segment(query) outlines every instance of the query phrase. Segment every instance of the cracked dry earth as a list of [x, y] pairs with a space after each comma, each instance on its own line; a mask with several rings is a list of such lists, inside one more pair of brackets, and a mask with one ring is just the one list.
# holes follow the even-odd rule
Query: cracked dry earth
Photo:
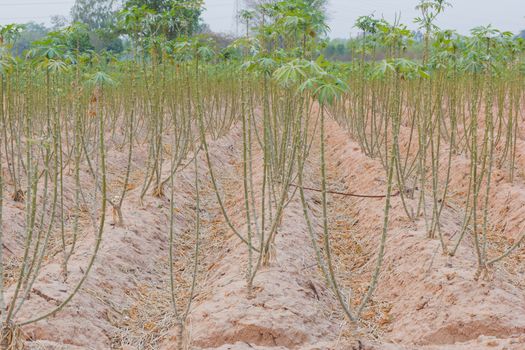
[[[245, 280], [247, 256], [246, 246], [228, 229], [218, 208], [203, 153], [197, 157], [201, 197], [201, 250], [196, 291], [184, 336], [187, 349], [393, 349], [462, 349], [525, 349], [525, 254], [522, 250], [496, 269], [489, 281], [474, 281], [476, 257], [467, 239], [456, 257], [447, 257], [438, 252], [439, 241], [426, 238], [423, 219], [414, 223], [406, 220], [400, 200], [394, 197], [384, 265], [376, 292], [358, 325], [349, 324], [345, 319], [333, 294], [326, 286], [317, 266], [298, 193], [290, 199], [276, 237], [275, 250], [270, 266], [261, 268], [255, 280], [253, 297], [247, 297]], [[168, 236], [170, 205], [168, 198], [148, 196], [140, 203], [140, 183], [147, 152], [144, 144], [133, 153], [132, 187], [123, 204], [125, 227], [106, 225], [101, 251], [87, 283], [73, 301], [59, 314], [23, 329], [28, 349], [176, 349], [178, 329], [171, 305], [169, 289]], [[352, 289], [352, 303], [357, 304], [369, 281], [381, 232], [384, 200], [331, 195], [329, 199], [330, 226], [337, 275], [344, 290]], [[365, 156], [348, 133], [334, 121], [327, 120], [327, 147], [328, 185], [332, 190], [373, 194], [383, 193], [386, 186], [384, 172], [379, 162]], [[81, 276], [95, 239], [87, 217], [83, 222], [81, 241], [71, 261], [69, 279], [64, 282], [60, 272], [60, 256], [49, 256], [34, 289], [18, 317], [23, 320], [49, 309], [62, 299]], [[194, 256], [195, 191], [193, 166], [189, 166], [177, 174], [173, 213], [177, 237], [175, 269], [177, 290], [181, 306], [187, 296]], [[209, 144], [212, 160], [225, 200], [225, 204], [235, 226], [244, 227], [241, 160], [242, 134], [238, 126], [227, 135]], [[504, 219], [500, 213], [506, 206], [522, 215], [512, 215], [504, 233], [510, 239], [518, 236], [525, 213], [525, 189], [522, 183], [511, 185], [503, 181], [497, 184], [501, 196], [495, 199], [491, 213], [495, 225]], [[9, 199], [4, 205], [5, 233], [12, 238], [8, 254], [15, 256], [23, 249], [20, 240], [22, 209]], [[313, 143], [305, 177], [305, 185], [319, 188], [319, 141]], [[314, 229], [321, 235], [321, 205], [319, 192], [306, 191]], [[451, 205], [442, 216], [445, 237], [451, 238], [461, 224], [460, 214]], [[126, 153], [112, 147], [108, 154], [110, 176], [122, 170]], [[459, 193], [465, 185], [463, 172], [468, 170], [467, 163], [458, 157], [454, 161], [457, 170], [451, 183]], [[253, 169], [255, 189], [260, 187], [262, 170], [259, 151], [255, 149]], [[67, 179], [65, 186], [66, 205], [73, 206], [73, 179]], [[87, 170], [83, 169], [83, 183], [87, 192], [93, 184]]]

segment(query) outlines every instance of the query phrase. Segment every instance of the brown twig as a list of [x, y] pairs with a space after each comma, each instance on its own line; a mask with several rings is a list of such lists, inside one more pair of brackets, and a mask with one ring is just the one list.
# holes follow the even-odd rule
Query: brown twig
[[7, 251], [12, 254], [14, 255], [13, 251], [9, 248], [6, 244], [2, 243], [2, 247], [6, 249], [6, 251]]
[[47, 301], [53, 303], [57, 305], [60, 305], [61, 301], [53, 297], [47, 295], [39, 290], [35, 288], [33, 288], [32, 291], [33, 293]]

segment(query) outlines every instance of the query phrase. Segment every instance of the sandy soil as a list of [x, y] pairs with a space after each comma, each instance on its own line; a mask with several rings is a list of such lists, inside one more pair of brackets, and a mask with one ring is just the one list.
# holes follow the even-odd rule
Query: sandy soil
[[[518, 271], [510, 271], [499, 265], [492, 273], [490, 281], [474, 281], [476, 266], [475, 251], [467, 240], [455, 257], [446, 256], [441, 253], [439, 240], [428, 240], [422, 218], [414, 223], [406, 220], [400, 198], [395, 198], [392, 204], [392, 215], [384, 267], [375, 299], [379, 303], [387, 303], [387, 318], [383, 320], [382, 340], [388, 340], [395, 344], [402, 344], [410, 348], [425, 348], [430, 345], [442, 345], [442, 349], [478, 349], [484, 347], [518, 349], [524, 348], [525, 320], [525, 303], [521, 281], [524, 273], [522, 263]], [[333, 154], [338, 165], [334, 177], [342, 179], [344, 188], [352, 192], [359, 190], [370, 191], [381, 191], [384, 187], [382, 177], [362, 176], [363, 173], [381, 173], [381, 165], [359, 153], [358, 148], [337, 125], [332, 124], [328, 140], [331, 147], [326, 154]], [[383, 207], [367, 199], [353, 199], [350, 206], [355, 223], [351, 232], [365, 254], [370, 254], [377, 243], [377, 234], [380, 230]], [[447, 207], [442, 220], [445, 237], [450, 238], [458, 231], [461, 222], [457, 212], [451, 207]], [[500, 184], [519, 198], [525, 193], [521, 185]], [[453, 174], [453, 186], [458, 189], [458, 178], [463, 179], [463, 174], [459, 170]], [[497, 197], [492, 206], [501, 208], [506, 204]], [[506, 230], [507, 235], [518, 236], [519, 230]], [[514, 257], [519, 265], [521, 252]], [[509, 219], [500, 216], [499, 220]], [[494, 193], [500, 193], [499, 187]]]
[[[270, 266], [262, 268], [254, 281], [255, 293], [251, 298], [247, 295], [245, 278], [248, 249], [228, 229], [218, 208], [204, 158], [201, 153], [198, 157], [201, 190], [202, 246], [197, 290], [190, 312], [185, 340], [189, 349], [459, 349], [525, 349], [525, 254], [522, 250], [493, 270], [489, 279], [475, 281], [476, 257], [470, 242], [465, 240], [456, 257], [440, 254], [439, 241], [427, 239], [423, 218], [413, 222], [407, 220], [399, 198], [393, 199], [386, 254], [378, 288], [359, 325], [349, 324], [344, 318], [333, 294], [326, 286], [317, 266], [298, 195], [291, 198], [276, 238], [275, 253]], [[65, 309], [53, 317], [23, 329], [27, 347], [34, 349], [174, 349], [178, 339], [177, 322], [170, 303], [168, 253], [169, 199], [149, 196], [140, 204], [140, 168], [144, 166], [146, 150], [142, 145], [134, 152], [132, 183], [138, 185], [129, 191], [123, 207], [125, 227], [106, 225], [101, 251], [86, 285]], [[331, 229], [337, 274], [345, 291], [352, 289], [352, 304], [358, 303], [368, 284], [374, 265], [382, 224], [384, 200], [331, 195], [329, 203]], [[327, 124], [327, 158], [330, 190], [382, 195], [386, 189], [384, 172], [379, 162], [366, 157], [344, 129], [330, 119]], [[67, 282], [61, 275], [60, 256], [49, 256], [38, 280], [18, 317], [22, 320], [49, 310], [64, 298], [81, 276], [92, 251], [95, 235], [88, 218], [83, 218], [81, 240], [71, 260]], [[177, 291], [182, 305], [187, 294], [193, 256], [195, 206], [194, 169], [190, 165], [176, 176], [175, 210]], [[228, 211], [237, 227], [244, 227], [240, 172], [242, 139], [239, 128], [234, 128], [228, 135], [209, 145]], [[495, 233], [510, 242], [518, 236], [525, 216], [525, 189], [522, 182], [511, 184], [502, 179], [496, 186], [491, 216], [492, 225], [502, 228]], [[8, 198], [4, 204], [4, 229], [9, 239], [7, 256], [18, 256], [21, 246], [23, 207]], [[461, 216], [456, 206], [449, 205], [443, 215], [443, 231], [447, 239], [453, 237], [461, 224]], [[307, 169], [306, 185], [319, 188], [319, 144], [315, 142]], [[460, 202], [465, 185], [466, 163], [459, 156], [454, 159], [453, 187]], [[320, 194], [311, 190], [306, 194], [314, 227], [320, 234]], [[119, 173], [127, 155], [115, 148], [109, 152], [110, 175]], [[66, 180], [66, 207], [73, 207], [72, 180]], [[87, 193], [94, 186], [86, 168], [82, 170], [83, 186]], [[253, 164], [255, 187], [261, 182], [262, 163]], [[523, 162], [525, 150], [522, 146], [518, 161]]]

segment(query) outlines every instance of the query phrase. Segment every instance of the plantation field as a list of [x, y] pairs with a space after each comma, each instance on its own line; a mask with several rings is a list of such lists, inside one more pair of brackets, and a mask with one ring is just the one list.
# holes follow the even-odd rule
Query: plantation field
[[[14, 148], [15, 159], [2, 153], [3, 188], [4, 298], [11, 300], [19, 287], [15, 320], [31, 321], [59, 307], [92, 268], [80, 290], [64, 308], [44, 320], [13, 330], [31, 348], [174, 349], [181, 338], [185, 348], [265, 348], [326, 349], [367, 348], [467, 349], [498, 348], [519, 349], [524, 346], [523, 251], [518, 249], [499, 263], [491, 262], [521, 238], [525, 197], [521, 172], [525, 151], [522, 122], [515, 133], [516, 178], [511, 182], [506, 167], [495, 165], [487, 210], [480, 195], [482, 217], [487, 219], [486, 268], [480, 269], [471, 227], [465, 227], [471, 166], [467, 155], [450, 151], [450, 143], [443, 139], [433, 162], [440, 162], [435, 172], [428, 170], [429, 188], [423, 200], [430, 224], [435, 204], [439, 210], [439, 234], [429, 238], [424, 215], [408, 218], [405, 209], [416, 211], [421, 190], [403, 192], [379, 157], [371, 157], [362, 150], [359, 126], [349, 126], [347, 112], [357, 95], [349, 94], [342, 103], [324, 107], [314, 100], [301, 100], [290, 108], [303, 108], [309, 119], [284, 119], [293, 131], [289, 133], [264, 118], [265, 110], [257, 105], [257, 89], [229, 108], [246, 109], [248, 117], [243, 123], [236, 114], [223, 111], [240, 86], [223, 87], [208, 85], [207, 97], [191, 98], [192, 105], [202, 103], [201, 126], [185, 117], [185, 103], [178, 104], [167, 96], [187, 97], [184, 91], [167, 91], [162, 118], [156, 119], [145, 91], [103, 86], [82, 91], [80, 119], [49, 119], [35, 102], [31, 133], [16, 140], [5, 131], [7, 150]], [[398, 127], [399, 154], [417, 157], [409, 118]], [[283, 146], [258, 140], [272, 129], [285, 140], [283, 165], [273, 164], [275, 153], [264, 147]], [[358, 323], [351, 324], [330, 284], [335, 281], [351, 317], [364, 304]], [[29, 273], [18, 287], [16, 276], [28, 246]], [[53, 97], [52, 108], [73, 108], [70, 94]], [[437, 176], [439, 197], [448, 189], [445, 205], [433, 201], [431, 181]], [[22, 198], [15, 198], [17, 182], [30, 184]], [[129, 105], [126, 101], [139, 92], [146, 100]], [[205, 133], [206, 145], [196, 149], [199, 130]], [[288, 93], [276, 87], [269, 101], [279, 100], [279, 95]], [[267, 255], [259, 252], [272, 232]], [[30, 102], [16, 98], [13, 111]], [[282, 166], [289, 171], [284, 174], [268, 174]], [[251, 254], [237, 234], [253, 245]], [[13, 167], [18, 175], [13, 182], [8, 173]], [[522, 104], [514, 107], [521, 123]], [[29, 243], [24, 238], [28, 228], [33, 235]], [[254, 277], [247, 287], [247, 268]], [[378, 283], [374, 294], [368, 294], [371, 284]], [[94, 249], [98, 249], [94, 265], [90, 265]], [[24, 136], [22, 124], [12, 126]], [[389, 211], [385, 216], [385, 202], [390, 201]], [[183, 337], [178, 319], [184, 320]], [[290, 140], [299, 133], [303, 141]], [[28, 226], [27, 215], [35, 222]], [[173, 310], [172, 297], [179, 308]], [[157, 123], [164, 123], [159, 133]]]
[[[171, 22], [174, 12], [159, 12], [129, 5], [119, 12], [119, 36], [129, 41], [129, 49], [121, 55], [80, 49], [91, 33], [80, 23], [52, 32], [20, 56], [12, 50], [21, 29], [16, 25], [0, 27], [0, 350], [41, 349], [323, 349], [432, 350], [525, 349], [525, 40], [487, 26], [474, 28], [468, 37], [435, 27], [434, 20], [446, 9], [445, 1], [420, 1], [421, 58], [407, 59], [415, 35], [402, 24], [361, 16], [356, 25], [364, 33], [353, 42], [351, 62], [329, 62], [321, 53], [327, 29], [323, 7], [315, 1], [278, 1], [239, 13], [247, 33], [224, 48], [213, 37], [182, 30]], [[181, 5], [198, 22], [195, 5]]]

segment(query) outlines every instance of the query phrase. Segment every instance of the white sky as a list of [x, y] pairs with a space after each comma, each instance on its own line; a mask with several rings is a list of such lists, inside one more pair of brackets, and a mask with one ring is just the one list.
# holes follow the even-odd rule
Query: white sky
[[[438, 25], [443, 28], [458, 30], [461, 34], [467, 34], [471, 28], [481, 25], [491, 24], [500, 30], [507, 30], [517, 33], [525, 28], [525, 0], [448, 0], [454, 7], [448, 8], [438, 21]], [[350, 32], [356, 33], [355, 29], [352, 28], [358, 16], [374, 13], [379, 19], [383, 16], [388, 20], [393, 20], [397, 14], [401, 16], [401, 21], [406, 24], [412, 29], [416, 28], [412, 21], [418, 14], [414, 8], [420, 0], [328, 0], [329, 6], [329, 24], [331, 28], [331, 37], [348, 37]], [[204, 15], [204, 20], [210, 25], [212, 30], [223, 32], [235, 32], [234, 8], [236, 0], [206, 0], [207, 11]]]
[[[525, 0], [449, 0], [454, 5], [443, 14], [438, 23], [443, 28], [455, 29], [462, 33], [468, 33], [469, 29], [478, 25], [491, 24], [502, 30], [508, 30], [516, 33], [525, 28]], [[352, 27], [357, 16], [375, 13], [376, 17], [384, 16], [388, 20], [392, 20], [396, 13], [401, 15], [402, 22], [408, 24], [411, 28], [415, 28], [412, 20], [418, 13], [413, 9], [419, 0], [329, 0], [329, 24], [332, 30], [331, 37], [347, 37], [351, 31], [356, 33]], [[56, 14], [67, 15], [75, 0], [0, 0], [0, 24], [34, 21], [48, 23], [51, 16]], [[234, 17], [236, 0], [205, 0], [207, 10], [203, 17], [214, 31], [235, 33], [235, 21]]]

